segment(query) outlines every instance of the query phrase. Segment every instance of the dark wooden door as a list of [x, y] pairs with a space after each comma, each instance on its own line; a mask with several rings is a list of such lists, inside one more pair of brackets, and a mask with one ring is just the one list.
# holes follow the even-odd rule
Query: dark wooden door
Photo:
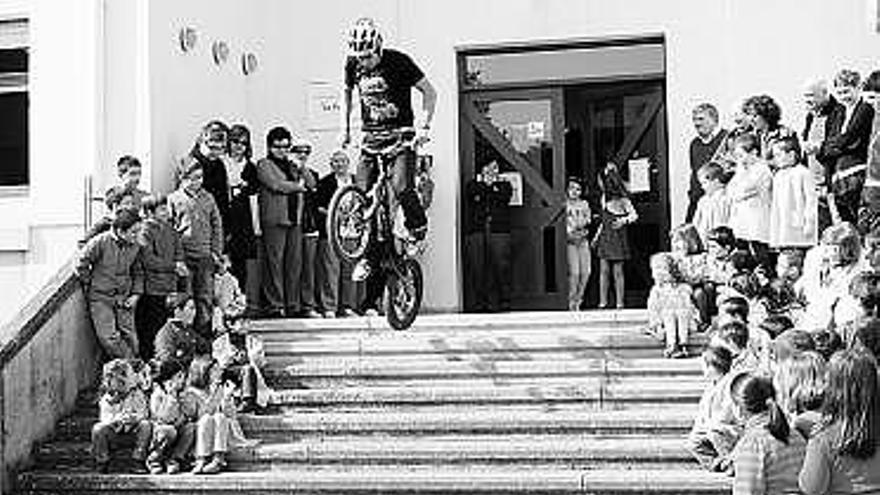
[[[564, 208], [565, 202], [564, 115], [561, 89], [548, 88], [510, 91], [482, 91], [463, 94], [461, 100], [462, 190], [483, 166], [493, 160], [499, 162], [502, 174], [521, 186], [510, 207], [511, 219], [512, 285], [511, 310], [561, 309], [566, 307], [567, 281], [566, 273]], [[462, 211], [465, 219], [470, 212], [462, 193]], [[463, 273], [463, 281], [477, 274]], [[465, 291], [470, 285], [464, 282]]]
[[[625, 265], [627, 307], [644, 307], [652, 282], [648, 262], [651, 254], [668, 249], [669, 214], [667, 148], [663, 80], [645, 81], [618, 81], [610, 83], [582, 85], [565, 88], [566, 121], [569, 126], [566, 136], [567, 146], [566, 167], [568, 176], [584, 177], [594, 206], [598, 209], [598, 188], [596, 178], [598, 172], [608, 160], [613, 160], [619, 167], [632, 189], [632, 200], [640, 219], [627, 230], [633, 257]], [[587, 292], [587, 305], [594, 308], [598, 298], [598, 270], [594, 270]]]

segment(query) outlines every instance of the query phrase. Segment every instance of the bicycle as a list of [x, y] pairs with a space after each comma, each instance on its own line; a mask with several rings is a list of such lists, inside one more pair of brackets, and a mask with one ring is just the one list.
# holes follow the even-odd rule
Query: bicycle
[[420, 309], [423, 295], [423, 276], [421, 266], [415, 258], [416, 244], [394, 227], [399, 207], [392, 199], [394, 195], [389, 178], [389, 168], [399, 154], [406, 149], [416, 149], [417, 143], [414, 138], [405, 139], [401, 134], [395, 142], [385, 147], [376, 149], [364, 147], [361, 152], [375, 157], [378, 165], [378, 176], [373, 186], [366, 192], [356, 185], [348, 185], [338, 189], [333, 196], [328, 208], [327, 227], [330, 242], [337, 254], [346, 261], [354, 263], [361, 259], [374, 242], [380, 250], [378, 265], [370, 276], [386, 276], [383, 304], [388, 323], [396, 330], [407, 329], [412, 325]]

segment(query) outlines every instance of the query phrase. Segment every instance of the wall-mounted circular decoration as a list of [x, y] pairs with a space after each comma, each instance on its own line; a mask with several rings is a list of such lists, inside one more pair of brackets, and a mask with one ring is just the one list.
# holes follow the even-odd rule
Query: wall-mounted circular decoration
[[220, 65], [226, 62], [229, 56], [230, 50], [228, 45], [225, 41], [219, 40], [212, 43], [212, 51], [213, 57], [215, 64]]
[[196, 45], [198, 36], [196, 30], [192, 27], [186, 26], [188, 27], [182, 27], [179, 32], [179, 39], [180, 47], [183, 52], [188, 52], [192, 50]]
[[250, 52], [242, 53], [242, 70], [245, 75], [249, 75], [256, 71], [258, 66], [258, 61], [257, 57], [254, 53]]

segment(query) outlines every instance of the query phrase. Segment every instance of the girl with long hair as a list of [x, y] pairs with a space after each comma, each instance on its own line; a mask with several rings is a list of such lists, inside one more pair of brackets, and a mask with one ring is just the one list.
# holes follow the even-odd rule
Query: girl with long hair
[[798, 494], [798, 473], [804, 458], [805, 442], [798, 434], [792, 434], [785, 414], [775, 399], [775, 391], [771, 378], [753, 373], [737, 377], [733, 384], [733, 400], [745, 425], [744, 434], [737, 444], [732, 454], [735, 476], [733, 488], [733, 495]]
[[876, 360], [867, 351], [858, 348], [837, 352], [829, 361], [822, 424], [808, 442], [805, 457], [799, 478], [800, 489], [807, 495], [856, 493], [880, 493], [880, 457], [877, 446], [880, 435], [880, 398], [877, 387], [878, 381]]

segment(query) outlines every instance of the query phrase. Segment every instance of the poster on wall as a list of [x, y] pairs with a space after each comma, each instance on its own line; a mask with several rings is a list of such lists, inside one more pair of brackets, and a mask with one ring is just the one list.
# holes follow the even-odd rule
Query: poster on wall
[[499, 178], [507, 181], [511, 184], [512, 192], [511, 198], [509, 202], [509, 206], [522, 206], [524, 201], [523, 196], [523, 182], [521, 173], [517, 172], [504, 172], [498, 174]]
[[320, 130], [328, 130], [339, 129], [340, 125], [340, 118], [342, 105], [341, 96], [338, 86], [324, 81], [313, 81], [308, 84], [307, 91], [307, 120], [308, 129], [313, 131]]
[[650, 161], [646, 158], [640, 158], [638, 159], [632, 159], [628, 161], [629, 177], [629, 189], [631, 193], [650, 192], [651, 188], [650, 179]]

